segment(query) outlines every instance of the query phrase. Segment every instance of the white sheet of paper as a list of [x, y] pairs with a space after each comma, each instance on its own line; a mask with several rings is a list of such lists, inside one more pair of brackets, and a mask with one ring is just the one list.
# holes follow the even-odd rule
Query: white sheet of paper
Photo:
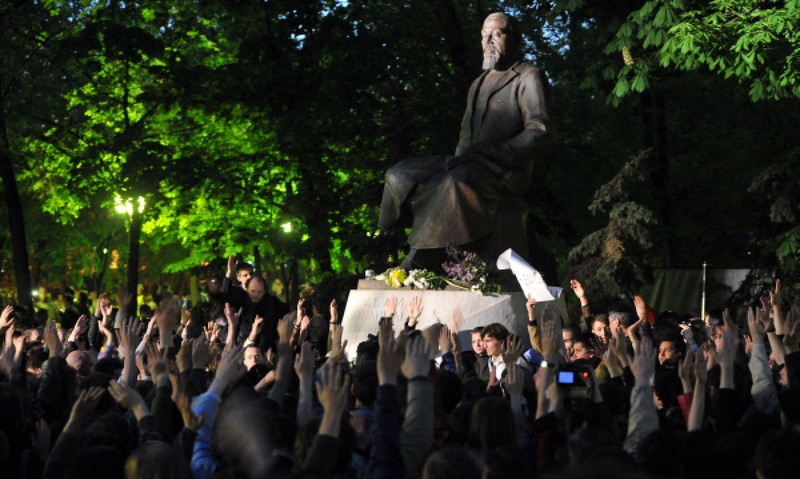
[[508, 249], [499, 256], [496, 263], [498, 269], [510, 269], [515, 275], [526, 297], [530, 296], [538, 302], [552, 301], [561, 294], [559, 290], [556, 295], [552, 294], [550, 289], [545, 283], [541, 274], [521, 257], [511, 249]]

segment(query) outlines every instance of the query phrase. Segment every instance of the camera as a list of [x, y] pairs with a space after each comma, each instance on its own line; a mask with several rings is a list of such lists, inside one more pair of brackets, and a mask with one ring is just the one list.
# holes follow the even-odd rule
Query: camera
[[565, 389], [567, 397], [576, 398], [588, 398], [592, 397], [594, 385], [593, 381], [592, 366], [588, 363], [576, 362], [572, 362], [553, 367], [557, 384]]

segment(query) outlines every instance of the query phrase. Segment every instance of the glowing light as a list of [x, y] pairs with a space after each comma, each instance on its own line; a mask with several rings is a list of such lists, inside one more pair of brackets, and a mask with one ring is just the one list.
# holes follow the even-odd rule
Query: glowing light
[[[122, 214], [133, 215], [133, 199], [129, 198], [124, 200], [119, 196], [114, 197], [114, 207], [118, 214]], [[145, 206], [145, 197], [139, 196], [136, 201], [138, 205], [137, 210], [138, 213], [143, 213]]]
[[291, 222], [287, 222], [280, 225], [284, 232], [285, 233], [291, 233], [292, 229], [292, 224]]

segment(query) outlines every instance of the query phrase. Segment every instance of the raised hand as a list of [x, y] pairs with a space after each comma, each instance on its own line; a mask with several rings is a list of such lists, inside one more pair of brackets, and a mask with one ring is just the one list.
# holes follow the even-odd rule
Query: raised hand
[[330, 333], [331, 341], [331, 358], [339, 358], [344, 357], [345, 349], [347, 345], [347, 341], [342, 341], [343, 330], [343, 326], [340, 324], [331, 324], [329, 329]]
[[458, 360], [461, 351], [461, 343], [458, 337], [458, 333], [454, 331], [451, 331], [450, 336], [450, 343], [451, 351]]
[[406, 344], [406, 356], [401, 368], [402, 374], [409, 380], [416, 377], [427, 377], [430, 367], [430, 361], [433, 357], [435, 352], [434, 350], [435, 346], [430, 344], [423, 337], [419, 336], [408, 340]]
[[631, 370], [635, 378], [637, 386], [642, 385], [650, 386], [653, 381], [655, 373], [655, 363], [657, 351], [654, 347], [652, 339], [648, 337], [642, 337], [639, 343], [639, 347], [635, 352], [633, 358], [629, 358], [628, 361], [631, 366]]
[[[250, 332], [248, 338], [252, 342], [256, 342], [261, 331], [261, 328], [264, 322], [264, 318], [260, 315], [256, 315]], [[282, 340], [282, 335], [281, 338]]]
[[723, 338], [721, 348], [717, 349], [717, 360], [723, 368], [728, 367], [732, 368], [738, 346], [739, 339], [738, 328], [730, 318], [727, 310], [723, 310], [723, 325], [719, 328]]
[[192, 346], [192, 367], [195, 369], [200, 369], [205, 370], [213, 358], [213, 354], [210, 350], [207, 342], [203, 336], [194, 339]]
[[197, 433], [204, 422], [204, 416], [202, 413], [199, 417], [195, 415], [191, 407], [191, 399], [188, 395], [180, 394], [173, 400], [181, 413], [185, 429], [186, 428]]
[[226, 277], [230, 279], [232, 279], [233, 278], [235, 269], [237, 265], [237, 262], [234, 256], [235, 255], [230, 255], [227, 262], [227, 266]]
[[[147, 361], [146, 367], [147, 367], [150, 375], [156, 384], [168, 373], [169, 360], [168, 355], [168, 350], [165, 349], [161, 354], [153, 343], [148, 343], [146, 347]], [[192, 367], [191, 358], [191, 343], [181, 348], [178, 354], [184, 353], [184, 359], [188, 361], [182, 370], [190, 369]]]
[[[209, 388], [209, 392], [216, 394], [221, 397], [226, 388], [244, 374], [244, 368], [241, 361], [243, 353], [242, 346], [234, 346], [224, 351], [219, 362], [214, 380]], [[291, 328], [291, 319], [288, 319], [290, 326]]]
[[82, 390], [79, 394], [72, 408], [69, 419], [64, 427], [63, 432], [72, 433], [77, 433], [84, 418], [95, 409], [101, 398], [106, 391], [104, 387], [90, 387], [92, 388]]
[[797, 306], [793, 306], [788, 314], [784, 325], [785, 329], [785, 334], [783, 339], [784, 351], [786, 355], [800, 350], [800, 310], [798, 310]]
[[408, 323], [409, 327], [413, 328], [417, 324], [418, 320], [422, 313], [424, 308], [422, 304], [421, 297], [415, 297], [410, 300], [409, 306], [409, 317]]
[[528, 321], [530, 322], [535, 320], [536, 316], [536, 300], [529, 295], [526, 302], [526, 308], [528, 315]]
[[298, 300], [296, 313], [297, 317], [295, 323], [295, 327], [300, 327], [302, 322], [302, 320], [305, 315], [304, 309], [305, 299], [302, 298]]
[[403, 348], [398, 347], [393, 331], [391, 322], [387, 320], [382, 320], [379, 324], [379, 332], [378, 336], [379, 344], [379, 349], [377, 361], [377, 371], [379, 380], [379, 384], [396, 384], [397, 376], [403, 361], [404, 353]]
[[111, 316], [113, 312], [113, 306], [110, 300], [107, 295], [100, 297], [99, 302], [99, 306], [103, 319], [103, 323], [108, 324], [111, 320]]
[[98, 328], [103, 335], [106, 339], [105, 341], [105, 345], [112, 346], [114, 345], [114, 334], [105, 322], [106, 321], [101, 321], [103, 322], [98, 322]]
[[338, 361], [328, 361], [322, 366], [321, 380], [316, 383], [317, 396], [324, 410], [323, 418], [319, 430], [319, 434], [331, 436], [335, 438], [339, 436], [341, 419], [347, 407], [348, 399], [348, 392], [350, 388], [350, 379], [345, 370], [346, 366]]
[[398, 297], [392, 297], [388, 299], [386, 308], [386, 317], [388, 317], [393, 318], [395, 314], [398, 301]]
[[58, 335], [56, 326], [54, 322], [49, 322], [44, 329], [44, 342], [48, 349], [50, 358], [61, 356], [62, 348], [62, 343]]
[[509, 335], [505, 342], [505, 346], [503, 354], [504, 361], [506, 365], [516, 363], [519, 358], [522, 354], [523, 350], [522, 339], [515, 335]]
[[640, 340], [639, 337], [639, 329], [646, 320], [644, 317], [639, 319], [627, 329], [628, 334], [628, 338], [630, 339], [634, 352], [636, 352], [638, 348]]
[[446, 325], [442, 324], [439, 329], [438, 351], [442, 354], [447, 353], [451, 351], [450, 330]]
[[171, 297], [162, 301], [159, 309], [157, 312], [157, 324], [160, 334], [168, 334], [171, 336], [175, 331], [181, 319], [181, 303], [177, 298]]
[[647, 315], [646, 314], [646, 304], [643, 298], [637, 295], [638, 296], [634, 296], [634, 303], [638, 320], [646, 320]]
[[302, 319], [300, 325], [300, 329], [301, 333], [307, 332], [306, 331], [310, 323], [310, 319], [306, 314]]
[[304, 342], [300, 349], [300, 353], [295, 357], [294, 368], [301, 381], [314, 375], [314, 356], [311, 342]]
[[87, 327], [87, 323], [88, 319], [86, 315], [81, 315], [77, 320], [68, 339], [68, 342], [76, 342], [78, 337], [84, 332], [86, 331]]
[[13, 342], [13, 334], [15, 330], [12, 322], [11, 326], [7, 327], [5, 334], [5, 340], [4, 347], [0, 356], [0, 371], [9, 378], [12, 376], [12, 372], [15, 365], [15, 349], [16, 347]]
[[333, 299], [329, 305], [330, 315], [330, 324], [334, 325], [336, 324], [340, 324], [339, 317], [338, 309], [338, 305], [336, 299]]
[[132, 300], [132, 294], [130, 293], [125, 285], [122, 285], [118, 291], [118, 296], [117, 294], [119, 305], [119, 309], [123, 312], [127, 312], [130, 304]]
[[542, 352], [544, 359], [555, 365], [559, 362], [560, 351], [563, 349], [563, 338], [561, 335], [561, 330], [560, 321], [558, 317], [551, 309], [546, 307], [542, 317], [541, 329], [542, 339]]
[[451, 331], [457, 333], [463, 329], [464, 319], [464, 315], [460, 308], [456, 308], [453, 312], [452, 318], [449, 326]]
[[779, 335], [785, 334], [787, 330], [782, 309], [780, 305], [780, 296], [781, 284], [780, 279], [776, 279], [774, 291], [770, 291], [770, 302], [772, 305], [775, 330], [776, 334]]
[[140, 417], [137, 411], [142, 412], [147, 410], [146, 403], [139, 393], [134, 389], [123, 383], [115, 381], [111, 381], [108, 388], [109, 393], [119, 405], [136, 413], [137, 417]]
[[8, 327], [13, 323], [14, 319], [9, 316], [13, 313], [13, 305], [7, 305], [0, 314], [0, 329]]
[[127, 318], [123, 320], [122, 328], [117, 331], [120, 337], [120, 346], [124, 351], [125, 355], [134, 354], [141, 341], [140, 335], [144, 325], [137, 319], [133, 318]]
[[751, 339], [754, 344], [763, 343], [766, 330], [764, 323], [760, 319], [762, 310], [757, 310], [754, 312], [752, 308], [748, 308], [747, 321]]
[[15, 351], [14, 361], [17, 366], [22, 366], [22, 360], [26, 338], [24, 335], [15, 336], [12, 340]]
[[576, 296], [581, 302], [582, 306], [586, 299], [585, 292], [581, 283], [576, 279], [570, 279], [570, 287]]
[[[182, 344], [176, 355], [176, 361], [178, 369], [181, 373], [192, 368], [193, 364], [192, 356], [193, 348], [193, 342], [197, 339], [195, 338], [185, 340]], [[148, 349], [148, 362], [150, 359], [150, 353]]]
[[617, 339], [613, 337], [609, 339], [608, 348], [602, 356], [603, 365], [604, 364], [609, 372], [609, 376], [613, 378], [619, 376], [619, 371], [621, 368], [621, 364], [618, 356], [615, 351], [614, 344], [617, 340]]

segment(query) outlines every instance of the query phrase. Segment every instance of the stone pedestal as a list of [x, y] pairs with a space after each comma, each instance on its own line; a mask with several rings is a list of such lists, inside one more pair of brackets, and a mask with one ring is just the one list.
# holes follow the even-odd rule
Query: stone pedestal
[[[363, 281], [359, 282], [359, 289], [350, 291], [343, 319], [343, 339], [347, 340], [346, 354], [350, 360], [355, 359], [358, 344], [366, 340], [369, 334], [378, 335], [378, 320], [385, 315], [387, 302], [392, 297], [399, 298], [394, 319], [395, 335], [401, 331], [408, 316], [408, 306], [412, 298], [421, 297], [423, 311], [419, 320], [418, 329], [422, 329], [438, 322], [450, 326], [455, 312], [460, 311], [463, 315], [464, 320], [459, 332], [459, 337], [463, 350], [471, 349], [470, 329], [497, 322], [502, 324], [522, 339], [526, 348], [530, 346], [527, 328], [527, 311], [525, 306], [526, 300], [522, 292], [503, 293], [491, 295], [468, 291], [456, 290], [415, 290], [408, 288], [392, 288], [379, 281]], [[554, 301], [563, 315], [567, 314], [563, 298]], [[537, 306], [537, 315], [540, 315], [543, 308]]]

